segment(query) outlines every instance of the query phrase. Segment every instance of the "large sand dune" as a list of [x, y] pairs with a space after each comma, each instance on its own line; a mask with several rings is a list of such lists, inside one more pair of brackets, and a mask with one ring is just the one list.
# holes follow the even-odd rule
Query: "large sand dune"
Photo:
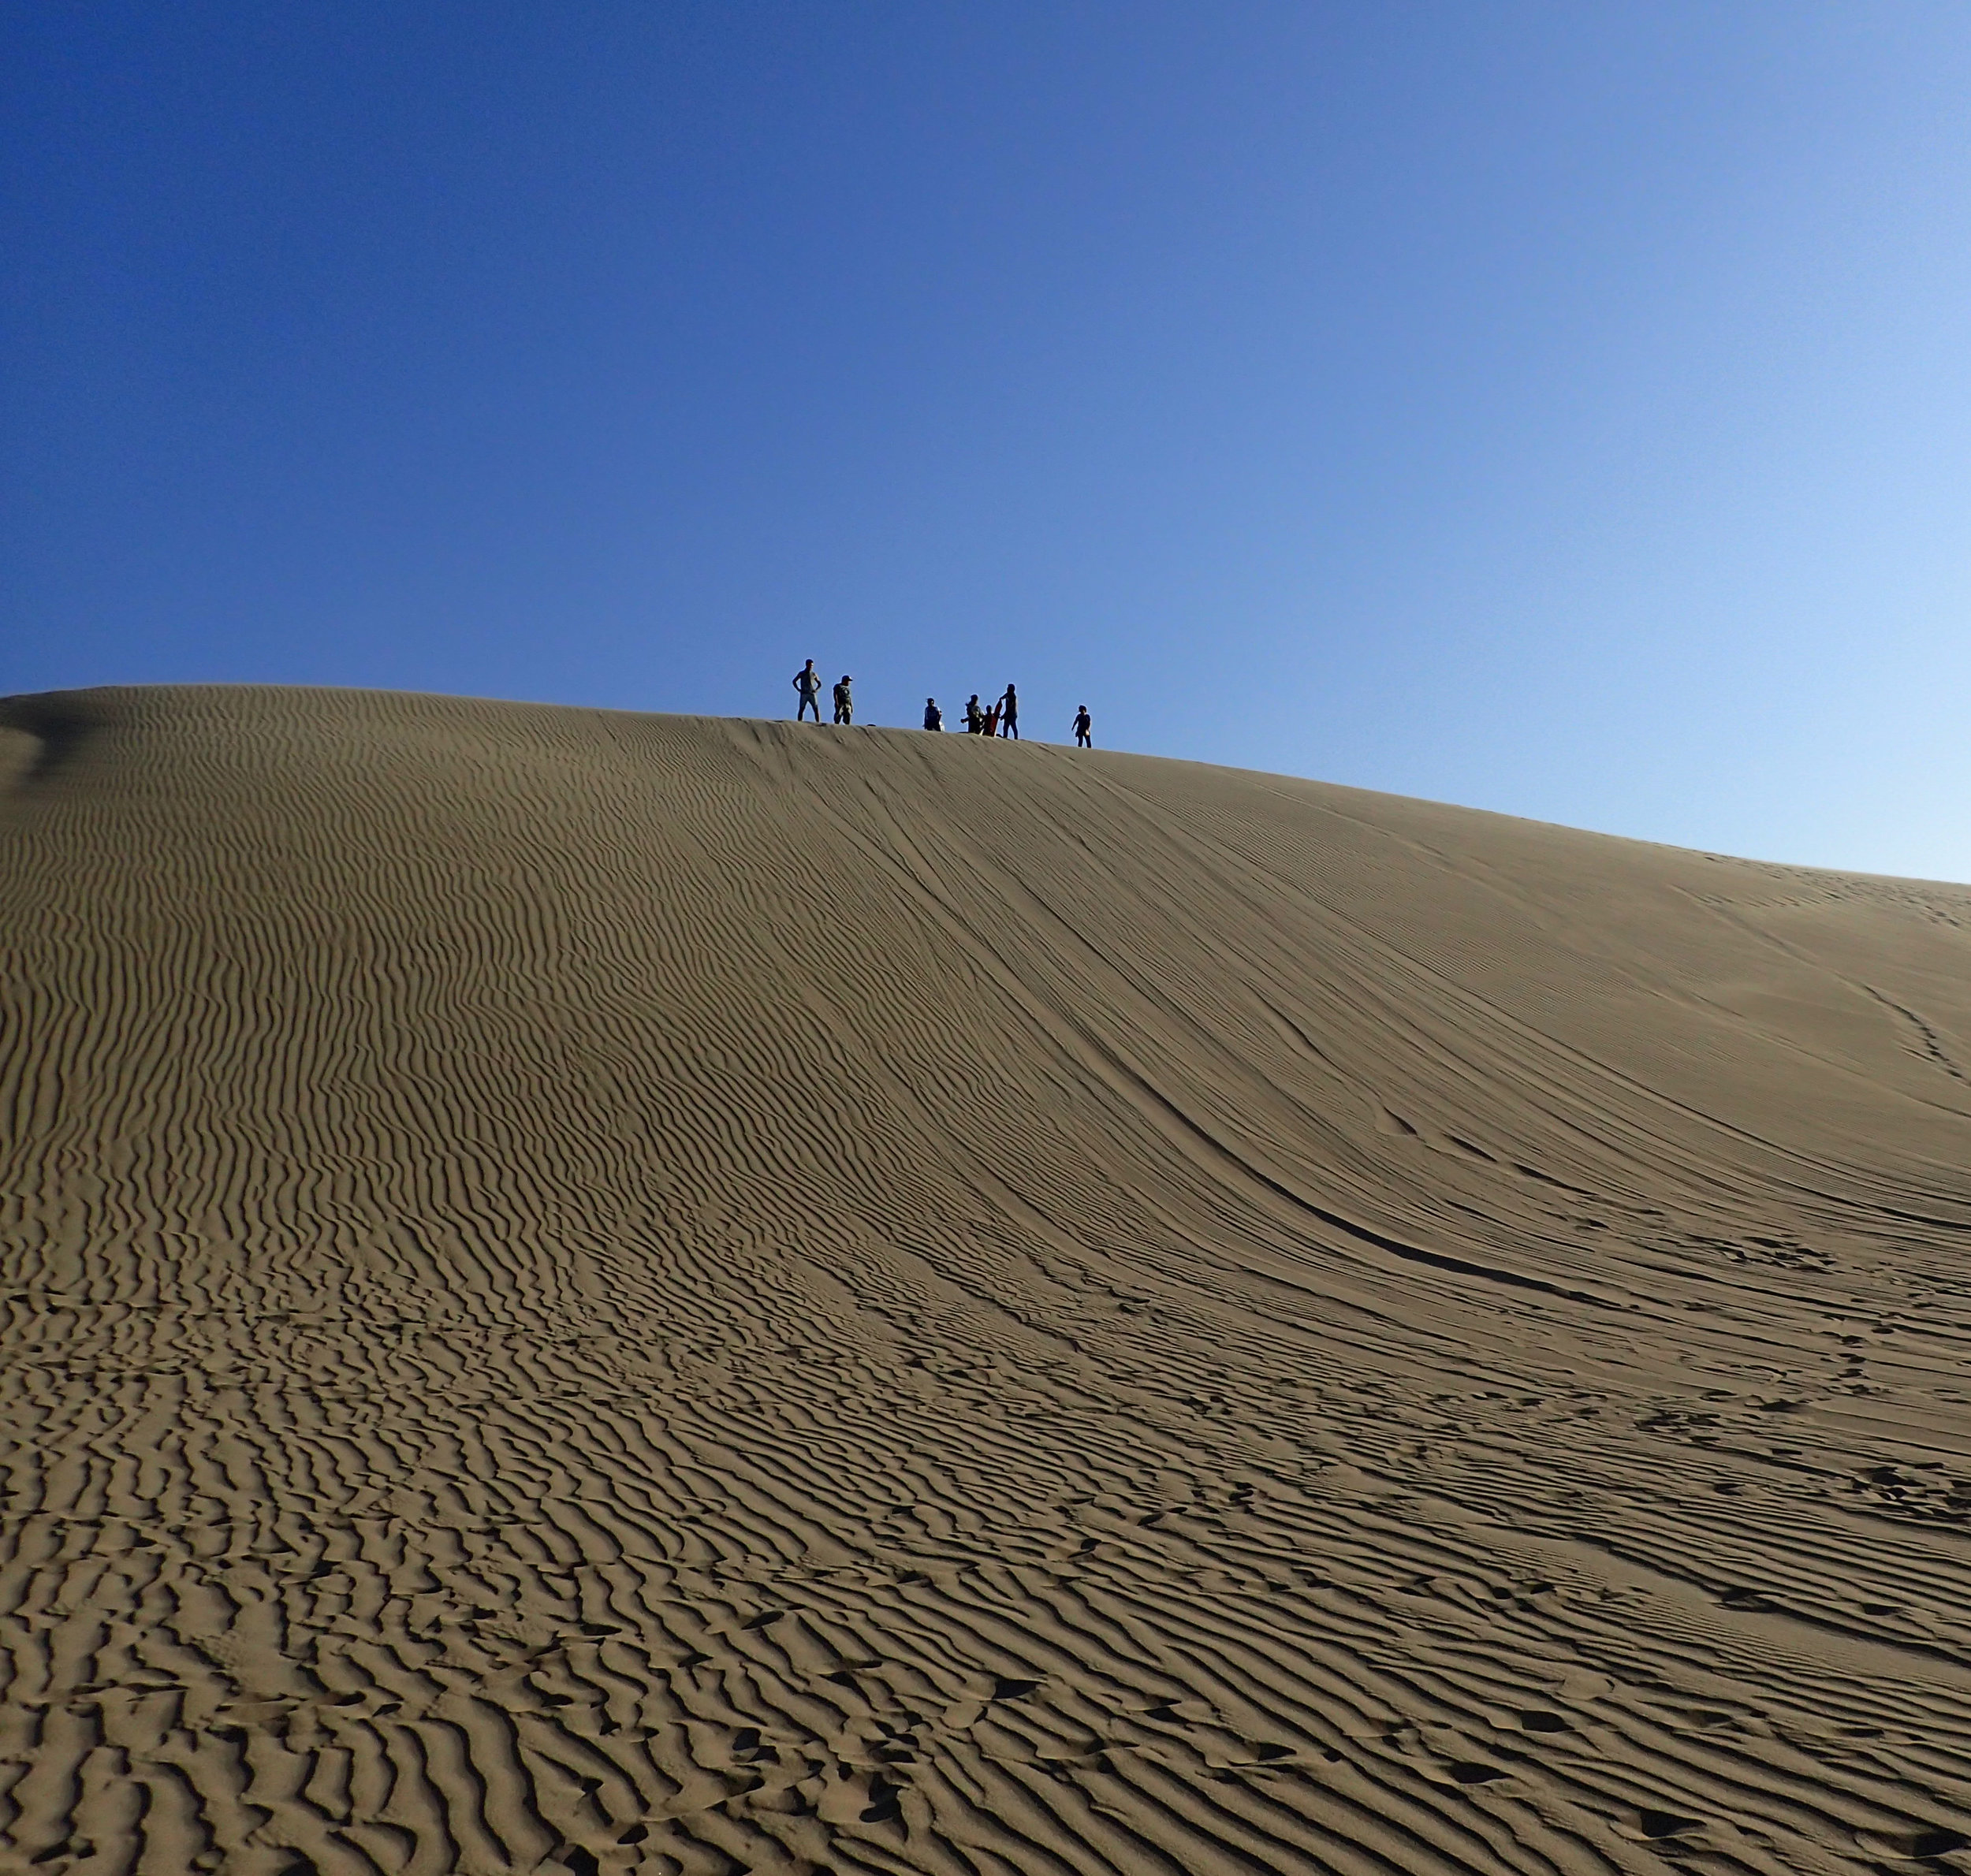
[[0, 1871], [814, 1871], [1820, 1872], [1971, 1867], [1971, 890], [1747, 864], [1273, 777], [974, 739], [353, 694], [235, 690], [80, 693], [0, 705], [1, 1388]]

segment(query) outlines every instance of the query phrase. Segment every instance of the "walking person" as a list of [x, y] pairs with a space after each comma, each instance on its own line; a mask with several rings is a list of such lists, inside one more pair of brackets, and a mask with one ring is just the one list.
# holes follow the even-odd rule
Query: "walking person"
[[814, 722], [819, 725], [818, 695], [820, 688], [820, 679], [810, 657], [802, 671], [795, 674], [792, 682], [799, 695], [796, 720], [802, 721], [807, 709], [813, 709]]
[[944, 728], [943, 716], [933, 697], [926, 700], [923, 720], [923, 729], [927, 731], [941, 732]]
[[852, 725], [852, 700], [851, 690], [851, 679], [848, 674], [845, 674], [833, 687], [832, 694], [834, 709], [833, 721], [837, 725]]
[[971, 695], [964, 712], [967, 733], [976, 735], [983, 733], [986, 720], [986, 713], [980, 702], [978, 694], [974, 693]]
[[1019, 740], [1018, 725], [1018, 702], [1015, 686], [1010, 681], [1000, 702], [1000, 735]]
[[1077, 747], [1092, 748], [1092, 719], [1085, 703], [1079, 706], [1072, 726]]

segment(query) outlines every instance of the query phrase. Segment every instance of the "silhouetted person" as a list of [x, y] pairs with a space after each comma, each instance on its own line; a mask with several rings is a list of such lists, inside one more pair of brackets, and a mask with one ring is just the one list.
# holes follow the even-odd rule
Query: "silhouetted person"
[[967, 733], [978, 735], [983, 733], [986, 720], [986, 714], [977, 694], [971, 694], [966, 708], [965, 717]]
[[797, 709], [797, 722], [802, 720], [807, 710], [812, 709], [817, 725], [820, 721], [818, 703], [820, 679], [812, 658], [809, 658], [801, 672], [795, 674], [792, 682], [799, 695], [799, 704]]
[[1000, 735], [1019, 740], [1018, 725], [1018, 702], [1014, 685], [1009, 683], [1000, 702]]
[[987, 709], [983, 722], [982, 734], [988, 739], [994, 737], [998, 731], [1002, 705], [1000, 702], [997, 701]]
[[852, 700], [851, 690], [851, 678], [845, 673], [840, 681], [833, 687], [832, 694], [834, 709], [833, 722], [838, 725], [852, 724]]
[[1079, 707], [1072, 726], [1078, 747], [1092, 748], [1092, 720], [1086, 705], [1083, 704]]
[[927, 698], [923, 720], [923, 728], [927, 731], [941, 732], [944, 728], [943, 716], [934, 698]]

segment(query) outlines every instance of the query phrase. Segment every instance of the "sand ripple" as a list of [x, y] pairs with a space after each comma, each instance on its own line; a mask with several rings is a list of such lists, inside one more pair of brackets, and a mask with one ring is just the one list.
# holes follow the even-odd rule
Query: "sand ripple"
[[1306, 784], [1030, 745], [356, 694], [238, 690], [94, 693], [0, 704], [0, 1873], [1040, 1872], [1835, 1872], [1971, 1868], [1970, 891], [1727, 862]]

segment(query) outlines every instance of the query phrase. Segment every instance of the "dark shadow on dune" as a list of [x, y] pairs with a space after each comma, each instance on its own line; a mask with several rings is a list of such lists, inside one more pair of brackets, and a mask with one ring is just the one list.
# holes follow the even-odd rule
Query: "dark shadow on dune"
[[22, 696], [0, 698], [0, 729], [10, 729], [34, 738], [38, 746], [17, 784], [31, 787], [47, 780], [76, 754], [88, 734], [99, 725], [96, 716], [72, 698], [57, 694]]

